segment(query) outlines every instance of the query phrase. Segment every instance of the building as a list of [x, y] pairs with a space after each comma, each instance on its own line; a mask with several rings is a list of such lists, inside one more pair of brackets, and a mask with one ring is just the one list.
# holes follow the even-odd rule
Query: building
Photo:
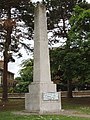
[[[8, 87], [12, 87], [16, 84], [16, 80], [14, 80], [14, 73], [13, 73], [9, 71], [7, 73], [7, 83]], [[4, 63], [1, 59], [0, 61], [0, 86], [2, 86], [2, 82], [3, 72], [3, 65]]]

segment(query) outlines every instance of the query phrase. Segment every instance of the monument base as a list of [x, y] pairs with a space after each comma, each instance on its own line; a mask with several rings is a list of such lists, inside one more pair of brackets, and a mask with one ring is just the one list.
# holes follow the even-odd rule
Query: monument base
[[55, 85], [52, 83], [47, 83], [49, 84], [45, 83], [33, 83], [29, 86], [30, 90], [29, 88], [29, 93], [25, 94], [25, 110], [28, 112], [41, 114], [50, 113], [59, 113], [61, 109], [61, 93], [59, 92], [55, 92]]
[[48, 113], [59, 113], [61, 109], [61, 97], [60, 93], [57, 93], [56, 90], [56, 85], [51, 82], [50, 67], [49, 53], [48, 44], [47, 27], [46, 9], [45, 5], [41, 3], [39, 3], [35, 8], [34, 30], [34, 61], [33, 78], [33, 82], [29, 87], [29, 93], [25, 95], [25, 107], [26, 111], [33, 113], [37, 113], [41, 114]]

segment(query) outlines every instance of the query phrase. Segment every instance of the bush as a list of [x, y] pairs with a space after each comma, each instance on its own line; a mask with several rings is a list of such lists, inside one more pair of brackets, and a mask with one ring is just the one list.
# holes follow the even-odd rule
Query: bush
[[27, 82], [21, 82], [17, 84], [16, 85], [14, 89], [14, 92], [19, 93], [24, 93], [28, 92], [28, 85], [31, 83]]

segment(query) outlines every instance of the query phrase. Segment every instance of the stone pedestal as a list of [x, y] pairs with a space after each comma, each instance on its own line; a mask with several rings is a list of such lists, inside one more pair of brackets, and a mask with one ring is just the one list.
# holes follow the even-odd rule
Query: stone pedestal
[[61, 109], [61, 94], [56, 92], [56, 85], [51, 82], [50, 68], [49, 55], [48, 45], [47, 32], [47, 26], [46, 11], [45, 6], [41, 4], [38, 4], [35, 9], [35, 16], [34, 33], [35, 33], [34, 38], [34, 69], [33, 73], [34, 73], [33, 77], [33, 81], [32, 84], [29, 85], [29, 93], [25, 94], [25, 107], [26, 111], [36, 113], [42, 114], [45, 113], [59, 113]]
[[53, 84], [43, 83], [32, 83], [30, 86], [30, 91], [31, 89], [30, 93], [25, 94], [25, 99], [26, 97], [25, 103], [26, 105], [25, 106], [27, 111], [33, 113], [37, 113], [41, 114], [48, 113], [59, 113], [61, 109], [61, 94], [54, 91], [56, 90], [52, 89], [55, 87]]

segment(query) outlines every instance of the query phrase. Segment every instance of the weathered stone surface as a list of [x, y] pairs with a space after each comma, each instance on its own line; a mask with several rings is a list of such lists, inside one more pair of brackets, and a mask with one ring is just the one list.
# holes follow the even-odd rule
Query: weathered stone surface
[[33, 77], [34, 81], [35, 82], [51, 82], [50, 70], [49, 57], [48, 43], [47, 36], [47, 23], [45, 11], [46, 11], [44, 6], [41, 4], [40, 4], [36, 7], [35, 12], [35, 24], [34, 29], [35, 27], [34, 43], [34, 79]]
[[[39, 3], [35, 9], [35, 23], [34, 30], [35, 28], [34, 34], [35, 32], [34, 39], [34, 68], [33, 83], [29, 85], [29, 93], [27, 94], [25, 94], [25, 108], [28, 112], [41, 113], [39, 114], [45, 113], [60, 112], [61, 108], [61, 94], [56, 92], [56, 85], [51, 82], [50, 68], [49, 55], [48, 45], [47, 32], [47, 26], [46, 11], [45, 6]], [[45, 93], [50, 95], [50, 93], [57, 94], [58, 94], [58, 99], [54, 100], [52, 99], [44, 100], [43, 98], [43, 94], [45, 94]], [[53, 97], [51, 96], [50, 96], [48, 97]]]

